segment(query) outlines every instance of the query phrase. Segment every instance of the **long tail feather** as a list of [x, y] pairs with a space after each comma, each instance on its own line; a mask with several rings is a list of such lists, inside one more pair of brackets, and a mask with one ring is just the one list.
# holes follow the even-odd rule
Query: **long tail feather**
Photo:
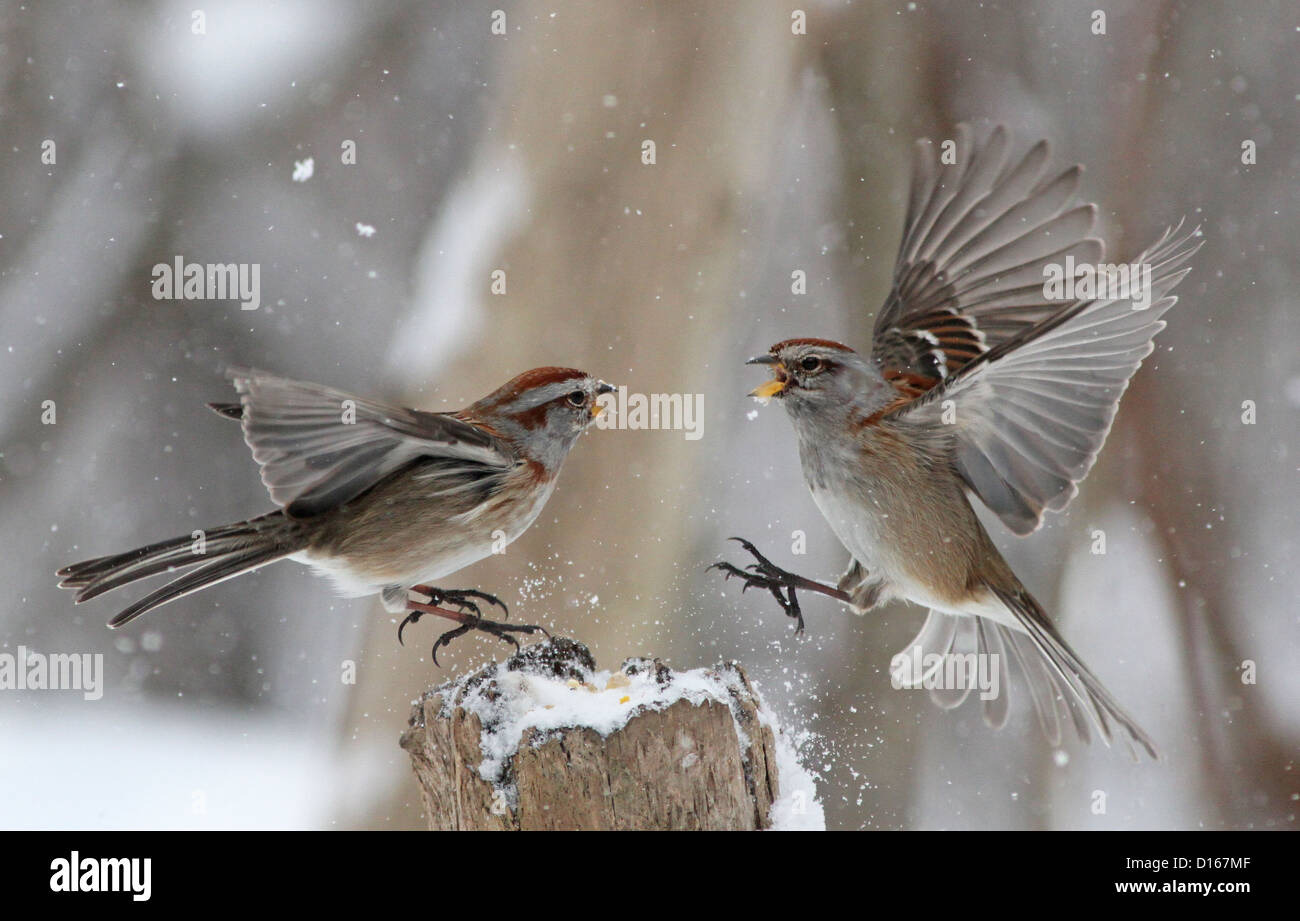
[[108, 626], [117, 627], [154, 608], [291, 554], [302, 548], [303, 540], [297, 528], [279, 510], [254, 519], [222, 526], [204, 533], [201, 553], [194, 553], [195, 536], [178, 537], [129, 551], [72, 564], [59, 570], [60, 587], [77, 590], [76, 603], [82, 603], [109, 591], [158, 574], [197, 567], [151, 593], [115, 616]]
[[82, 603], [114, 589], [157, 574], [187, 568], [191, 565], [219, 558], [248, 546], [247, 536], [238, 535], [208, 541], [203, 554], [195, 554], [191, 545], [182, 546], [143, 557], [102, 574], [86, 584], [76, 596], [75, 603]]
[[[936, 663], [920, 674], [913, 674], [912, 661], [927, 661], [930, 656], [961, 656], [973, 651], [985, 655], [997, 655], [1000, 663], [1018, 665], [1045, 737], [1054, 748], [1062, 742], [1062, 722], [1070, 722], [1081, 742], [1090, 743], [1094, 723], [1107, 746], [1113, 741], [1112, 722], [1123, 728], [1127, 737], [1142, 747], [1153, 759], [1160, 760], [1154, 743], [1061, 638], [1035, 601], [1026, 593], [1003, 592], [990, 588], [1024, 625], [1024, 630], [993, 623], [979, 616], [954, 615], [932, 610], [919, 633], [905, 649], [892, 675], [900, 687], [920, 687], [943, 667]], [[983, 701], [984, 722], [996, 730], [1007, 723], [1010, 699], [1004, 683], [1001, 693]], [[970, 685], [952, 688], [934, 686], [928, 691], [933, 702], [944, 709], [955, 709], [969, 697]], [[919, 656], [913, 657], [912, 650], [919, 649]]]
[[292, 552], [277, 546], [254, 548], [211, 561], [156, 590], [122, 611], [110, 620], [108, 626], [112, 628], [120, 627], [150, 610], [282, 558]]
[[[59, 569], [56, 574], [61, 577], [60, 588], [82, 588], [106, 574], [116, 573], [133, 564], [157, 558], [160, 554], [180, 550], [189, 553], [197, 538], [192, 535], [178, 537], [123, 552], [74, 563]], [[273, 512], [258, 518], [234, 523], [206, 530], [203, 536], [208, 543], [239, 535], [251, 536], [263, 528], [278, 526], [284, 516], [279, 512]], [[194, 555], [193, 563], [202, 562], [202, 555]]]
[[[1084, 664], [1059, 634], [1036, 601], [1024, 590], [1012, 592], [993, 586], [987, 586], [1018, 619], [1034, 647], [1048, 666], [1058, 690], [1069, 690], [1064, 696], [1081, 738], [1087, 739], [1087, 723], [1080, 710], [1087, 710], [1108, 746], [1112, 738], [1110, 720], [1119, 725], [1131, 741], [1142, 747], [1153, 760], [1161, 760], [1153, 741]], [[1136, 751], [1129, 746], [1136, 760]]]

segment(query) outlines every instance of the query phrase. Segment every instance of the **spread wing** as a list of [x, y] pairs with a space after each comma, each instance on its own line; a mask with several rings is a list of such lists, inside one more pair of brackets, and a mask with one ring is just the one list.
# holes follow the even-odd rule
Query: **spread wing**
[[[243, 432], [272, 500], [293, 517], [308, 517], [342, 504], [371, 488], [382, 479], [419, 458], [443, 459], [448, 463], [431, 465], [430, 469], [452, 475], [507, 470], [516, 460], [510, 448], [493, 434], [450, 415], [389, 406], [315, 384], [294, 381], [253, 370], [231, 369], [228, 373], [241, 398]], [[232, 416], [223, 403], [216, 411]]]
[[1140, 363], [1153, 350], [1152, 337], [1166, 325], [1160, 318], [1177, 300], [1169, 293], [1190, 269], [1180, 267], [1200, 248], [1199, 229], [1179, 235], [1180, 226], [1169, 230], [1136, 263], [1150, 268], [1149, 306], [1138, 309], [1147, 296], [1074, 302], [992, 346], [919, 396], [893, 409], [885, 418], [938, 427], [944, 425], [944, 404], [952, 400], [957, 469], [971, 489], [1017, 534], [1028, 534], [1040, 525], [1044, 509], [1061, 510], [1077, 492], [1077, 483], [1088, 473], [1108, 433], [1119, 400]]
[[872, 353], [885, 377], [907, 397], [922, 393], [985, 352], [1060, 311], [1064, 304], [1044, 297], [1044, 265], [1064, 263], [1069, 256], [1077, 263], [1098, 263], [1103, 256], [1103, 243], [1091, 235], [1097, 208], [1073, 202], [1082, 169], [1079, 165], [1044, 177], [1050, 155], [1046, 141], [1037, 142], [1021, 159], [1008, 159], [1010, 139], [1005, 127], [996, 127], [982, 144], [976, 144], [970, 126], [959, 125], [949, 165], [928, 139], [917, 142], [908, 208], [890, 295], [876, 317]]

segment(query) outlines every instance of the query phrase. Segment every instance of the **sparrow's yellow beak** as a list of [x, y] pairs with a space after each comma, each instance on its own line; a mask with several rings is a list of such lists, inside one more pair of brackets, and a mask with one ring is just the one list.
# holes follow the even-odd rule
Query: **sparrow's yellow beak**
[[605, 410], [605, 406], [599, 403], [593, 403], [590, 409], [590, 415], [593, 420], [600, 416]]
[[744, 364], [765, 364], [772, 369], [772, 379], [765, 384], [760, 384], [750, 391], [748, 395], [765, 403], [787, 388], [791, 379], [781, 360], [769, 352], [767, 355], [756, 355]]
[[754, 389], [748, 395], [765, 401], [782, 392], [787, 387], [787, 380], [778, 378], [774, 378]]
[[765, 404], [773, 397], [783, 392], [789, 384], [789, 376], [783, 363], [774, 355], [769, 353], [749, 359], [745, 364], [758, 364], [770, 366], [774, 375], [773, 379], [761, 385], [750, 392], [749, 396], [756, 398]]

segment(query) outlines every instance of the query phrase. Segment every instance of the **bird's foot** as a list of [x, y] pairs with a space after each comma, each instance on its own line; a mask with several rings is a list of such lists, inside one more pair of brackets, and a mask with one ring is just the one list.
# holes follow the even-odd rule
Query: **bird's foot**
[[463, 590], [448, 590], [425, 585], [414, 585], [413, 590], [429, 597], [429, 604], [439, 606], [448, 603], [453, 604], [462, 609], [472, 610], [476, 614], [480, 614], [479, 608], [469, 599], [478, 599], [489, 604], [500, 608], [506, 620], [509, 616], [508, 608], [505, 603], [495, 596], [481, 591], [469, 589]]
[[[511, 633], [531, 634], [541, 632], [549, 638], [550, 634], [542, 627], [535, 625], [511, 625], [482, 618], [479, 606], [469, 599], [477, 599], [499, 607], [508, 615], [506, 605], [493, 595], [474, 590], [446, 590], [417, 584], [412, 590], [430, 598], [428, 603], [408, 599], [406, 606], [408, 612], [398, 629], [398, 639], [404, 646], [403, 633], [406, 626], [418, 622], [423, 615], [431, 614], [455, 621], [460, 625], [440, 635], [432, 649], [432, 659], [437, 666], [437, 652], [455, 639], [475, 630], [483, 631], [513, 644], [518, 651], [519, 643]], [[442, 607], [443, 604], [452, 604], [457, 610]]]
[[717, 569], [724, 573], [724, 579], [736, 577], [743, 581], [742, 592], [754, 587], [767, 589], [778, 602], [788, 617], [796, 620], [796, 635], [804, 631], [805, 625], [795, 588], [794, 582], [798, 577], [778, 567], [760, 553], [754, 545], [745, 539], [734, 537], [729, 539], [738, 541], [757, 560], [742, 569], [726, 561], [720, 561], [711, 565], [709, 569]]
[[551, 636], [547, 630], [539, 625], [510, 625], [475, 617], [470, 621], [442, 634], [434, 644], [431, 654], [434, 664], [438, 666], [437, 653], [439, 649], [449, 645], [451, 641], [473, 630], [479, 630], [511, 643], [517, 653], [521, 646], [512, 633], [528, 634], [541, 633], [550, 640]]
[[429, 598], [428, 602], [419, 602], [419, 607], [408, 598], [407, 605], [408, 615], [398, 627], [399, 644], [404, 645], [403, 633], [406, 626], [417, 622], [424, 613], [437, 613], [464, 622], [459, 616], [442, 608], [444, 604], [454, 605], [461, 612], [469, 611], [481, 618], [481, 610], [470, 598], [476, 598], [501, 608], [507, 619], [509, 615], [506, 605], [495, 596], [476, 590], [448, 590], [425, 585], [414, 585], [411, 590]]
[[721, 570], [726, 578], [737, 577], [743, 581], [742, 592], [751, 587], [766, 588], [779, 603], [787, 616], [796, 621], [796, 635], [804, 632], [805, 625], [796, 591], [802, 589], [819, 593], [846, 602], [850, 599], [846, 592], [781, 569], [760, 553], [752, 543], [742, 538], [732, 537], [756, 560], [742, 569], [726, 561], [715, 562], [708, 568]]

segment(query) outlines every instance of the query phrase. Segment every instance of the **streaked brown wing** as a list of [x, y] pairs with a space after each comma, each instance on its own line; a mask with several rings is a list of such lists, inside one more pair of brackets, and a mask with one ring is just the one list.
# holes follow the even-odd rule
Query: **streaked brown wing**
[[469, 468], [507, 470], [515, 461], [511, 448], [490, 433], [447, 414], [432, 413], [386, 405], [315, 384], [300, 382], [249, 369], [231, 369], [228, 374], [241, 397], [243, 432], [272, 500], [293, 517], [309, 517], [348, 501], [421, 456], [459, 461], [446, 469], [462, 473]]
[[1010, 140], [1007, 130], [998, 125], [982, 144], [975, 143], [971, 127], [958, 125], [953, 165], [941, 164], [935, 146], [926, 138], [917, 142], [909, 203], [890, 295], [876, 317], [872, 351], [884, 375], [907, 397], [917, 396], [986, 352], [1063, 309], [1064, 304], [1044, 297], [1044, 265], [1062, 263], [1071, 255], [1077, 263], [1099, 263], [1105, 250], [1101, 241], [1091, 236], [1097, 208], [1073, 202], [1082, 170], [1078, 165], [1043, 178], [1049, 158], [1047, 141], [1039, 141], [1021, 159], [1008, 159]]
[[1077, 492], [1077, 483], [1088, 473], [1108, 433], [1119, 400], [1140, 363], [1153, 349], [1152, 339], [1165, 325], [1161, 317], [1177, 300], [1169, 293], [1191, 269], [1180, 267], [1200, 248], [1199, 229], [1179, 235], [1174, 227], [1136, 261], [1151, 266], [1150, 303], [1144, 310], [1135, 308], [1133, 299], [1079, 301], [994, 346], [922, 395], [887, 414], [886, 418], [943, 429], [943, 405], [951, 401], [957, 471], [981, 500], [1018, 534], [1028, 534], [1039, 526], [1045, 509], [1062, 510]]

